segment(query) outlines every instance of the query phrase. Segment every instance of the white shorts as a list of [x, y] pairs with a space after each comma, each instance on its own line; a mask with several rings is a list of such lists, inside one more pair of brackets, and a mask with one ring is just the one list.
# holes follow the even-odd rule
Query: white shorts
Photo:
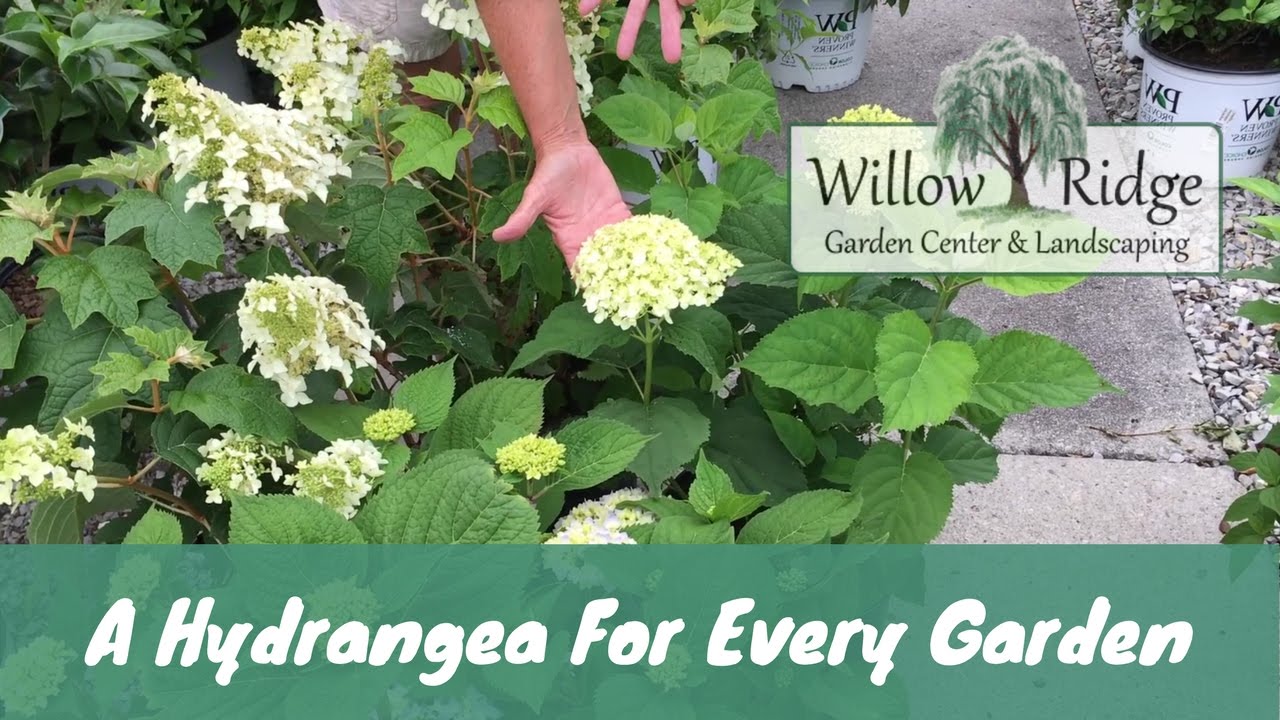
[[433, 59], [443, 54], [453, 42], [450, 34], [431, 25], [422, 14], [423, 0], [319, 0], [320, 7], [325, 17], [347, 23], [358, 31], [365, 33], [374, 41], [393, 40], [399, 43], [405, 52], [403, 62], [419, 62]]

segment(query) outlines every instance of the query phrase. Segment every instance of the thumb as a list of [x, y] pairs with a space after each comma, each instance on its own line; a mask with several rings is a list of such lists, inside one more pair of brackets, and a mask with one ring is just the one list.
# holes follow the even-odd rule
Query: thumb
[[545, 203], [541, 192], [532, 184], [527, 190], [520, 203], [504, 225], [494, 230], [493, 235], [494, 240], [502, 243], [515, 241], [524, 236], [545, 210]]

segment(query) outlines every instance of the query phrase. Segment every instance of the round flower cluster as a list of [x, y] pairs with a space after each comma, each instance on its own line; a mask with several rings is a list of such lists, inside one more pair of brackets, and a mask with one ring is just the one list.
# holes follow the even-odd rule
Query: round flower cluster
[[366, 418], [362, 426], [365, 437], [376, 442], [392, 442], [413, 430], [416, 425], [416, 420], [412, 413], [399, 407], [379, 411]]
[[345, 288], [330, 279], [322, 277], [294, 277], [275, 275], [264, 281], [249, 281], [238, 309], [242, 340], [246, 348], [256, 348], [249, 369], [256, 368], [261, 375], [276, 382], [281, 390], [283, 403], [290, 407], [309, 404], [304, 376], [314, 371], [339, 371], [348, 385], [352, 383], [354, 369], [375, 366], [372, 350], [383, 345], [371, 329], [364, 308], [349, 298]]
[[218, 438], [213, 438], [199, 448], [199, 453], [205, 461], [196, 471], [196, 480], [208, 488], [206, 499], [209, 503], [222, 504], [228, 494], [255, 495], [261, 491], [261, 476], [268, 474], [275, 480], [280, 480], [283, 473], [276, 460], [277, 455], [282, 455], [286, 461], [292, 462], [292, 449], [288, 447], [277, 448], [253, 437], [241, 435], [233, 431], [226, 431]]
[[490, 45], [490, 39], [474, 0], [468, 0], [455, 4], [454, 0], [426, 0], [422, 9], [422, 14], [431, 24], [440, 29], [453, 32], [468, 40], [474, 40], [486, 46]]
[[700, 240], [683, 222], [658, 215], [639, 215], [598, 230], [584, 245], [573, 267], [573, 274], [588, 311], [593, 313], [597, 324], [608, 319], [625, 331], [647, 316], [670, 322], [672, 310], [696, 306], [709, 306], [722, 296], [727, 279], [743, 264], [732, 254], [716, 245]]
[[[864, 157], [870, 160], [879, 159], [882, 165], [888, 162], [888, 152], [896, 150], [899, 163], [903, 162], [906, 151], [912, 150], [911, 162], [913, 169], [927, 170], [931, 164], [925, 149], [925, 136], [919, 129], [911, 125], [913, 121], [879, 105], [863, 105], [847, 110], [843, 115], [828, 119], [828, 124], [903, 124], [901, 128], [876, 128], [873, 136], [868, 133], [854, 133], [842, 128], [818, 129], [814, 140], [822, 158], [847, 159], [852, 162]], [[853, 214], [862, 216], [875, 215], [879, 211], [871, 201], [869, 193], [860, 193], [848, 207]], [[811, 168], [806, 170], [806, 178], [814, 189], [820, 187], [816, 173]]]
[[624, 489], [608, 494], [597, 500], [587, 501], [571, 509], [566, 517], [560, 519], [553, 528], [554, 536], [545, 544], [635, 544], [634, 540], [624, 532], [627, 528], [656, 522], [656, 516], [642, 509], [633, 507], [618, 507], [625, 502], [637, 502], [648, 497], [643, 491], [635, 489]]
[[77, 655], [64, 643], [46, 636], [40, 636], [27, 645], [10, 653], [0, 671], [0, 697], [9, 716], [32, 717], [41, 716], [48, 706], [49, 700], [61, 692], [67, 679], [67, 666]]
[[282, 211], [291, 202], [315, 197], [326, 201], [331, 178], [352, 174], [340, 155], [346, 139], [333, 127], [298, 109], [277, 110], [264, 105], [239, 104], [193, 80], [166, 74], [149, 83], [142, 116], [166, 126], [157, 141], [168, 149], [177, 179], [192, 175], [200, 180], [187, 192], [186, 207], [212, 202], [219, 202], [232, 227], [243, 237], [248, 230], [257, 230], [269, 235], [287, 233]]
[[0, 439], [0, 505], [65, 497], [74, 492], [80, 492], [86, 500], [92, 500], [98, 479], [92, 475], [95, 453], [93, 447], [79, 447], [79, 441], [83, 438], [92, 441], [96, 438], [93, 430], [84, 419], [77, 423], [67, 420], [61, 433], [54, 437], [42, 433], [32, 426], [15, 427], [7, 431]]
[[337, 511], [347, 518], [353, 517], [359, 504], [372, 488], [373, 481], [385, 474], [381, 466], [387, 463], [375, 446], [367, 440], [338, 440], [312, 458], [299, 462], [296, 473], [285, 479], [285, 483], [295, 488], [295, 495], [310, 498]]
[[566, 447], [553, 438], [543, 438], [531, 433], [508, 444], [497, 451], [496, 459], [499, 470], [504, 473], [520, 475], [530, 480], [538, 480], [561, 469], [565, 465]]
[[279, 29], [260, 27], [245, 30], [239, 41], [240, 54], [252, 60], [263, 70], [275, 76], [281, 84], [280, 101], [286, 106], [295, 106], [316, 118], [346, 123], [354, 121], [359, 113], [369, 115], [386, 106], [401, 91], [394, 69], [394, 60], [404, 54], [395, 42], [382, 42], [372, 46], [368, 52], [360, 51], [361, 36], [345, 23], [329, 21], [322, 24], [308, 21], [294, 23]]
[[625, 533], [619, 530], [612, 530], [600, 524], [586, 521], [575, 520], [567, 524], [544, 543], [548, 545], [584, 545], [607, 544], [636, 544], [635, 540]]

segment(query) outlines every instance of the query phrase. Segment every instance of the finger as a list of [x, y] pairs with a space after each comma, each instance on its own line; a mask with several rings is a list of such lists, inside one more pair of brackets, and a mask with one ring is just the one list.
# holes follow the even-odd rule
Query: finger
[[497, 229], [493, 233], [494, 240], [501, 243], [511, 242], [522, 238], [543, 213], [545, 208], [545, 203], [541, 193], [531, 186], [526, 192], [521, 202], [505, 224]]
[[602, 0], [582, 0], [579, 4], [579, 14], [584, 17], [592, 13], [600, 7]]
[[684, 7], [688, 7], [694, 5], [697, 0], [678, 0], [679, 4]]
[[659, 0], [660, 8], [660, 20], [662, 39], [662, 46], [664, 58], [667, 62], [673, 64], [679, 62], [682, 50], [681, 29], [683, 22], [683, 12], [676, 0]]
[[638, 36], [643, 23], [649, 0], [634, 0], [629, 7], [621, 28], [618, 43], [618, 57], [623, 60], [629, 60], [634, 51]]

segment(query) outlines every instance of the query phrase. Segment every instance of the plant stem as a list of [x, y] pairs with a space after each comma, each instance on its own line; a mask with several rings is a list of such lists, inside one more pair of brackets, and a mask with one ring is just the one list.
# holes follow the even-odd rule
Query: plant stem
[[195, 307], [193, 302], [182, 288], [179, 282], [173, 274], [168, 268], [161, 266], [162, 271], [165, 279], [165, 285], [172, 287], [179, 302], [190, 316], [191, 321], [198, 325], [203, 323], [203, 318]]
[[160, 381], [152, 379], [151, 382], [152, 406], [154, 412], [158, 414], [162, 411], [163, 405], [161, 395]]
[[378, 142], [380, 155], [383, 161], [385, 171], [387, 187], [394, 184], [394, 176], [392, 162], [390, 155], [389, 145], [382, 127], [380, 119], [381, 112], [376, 110], [373, 114], [375, 136]]
[[286, 234], [285, 237], [289, 246], [298, 257], [305, 267], [315, 276], [321, 275], [316, 265], [310, 258], [299, 244], [292, 234]]
[[141, 484], [142, 479], [165, 460], [157, 456], [127, 479], [99, 478], [99, 486], [107, 488], [127, 488], [147, 497], [157, 504], [190, 518], [198, 523], [207, 531], [212, 531], [211, 526], [208, 521], [201, 513], [188, 503], [175, 495], [148, 485]]
[[652, 383], [655, 348], [660, 336], [660, 331], [656, 323], [651, 319], [646, 319], [646, 327], [645, 334], [640, 337], [645, 346], [645, 368], [644, 385], [642, 393], [643, 402], [646, 407], [650, 405], [652, 397]]

